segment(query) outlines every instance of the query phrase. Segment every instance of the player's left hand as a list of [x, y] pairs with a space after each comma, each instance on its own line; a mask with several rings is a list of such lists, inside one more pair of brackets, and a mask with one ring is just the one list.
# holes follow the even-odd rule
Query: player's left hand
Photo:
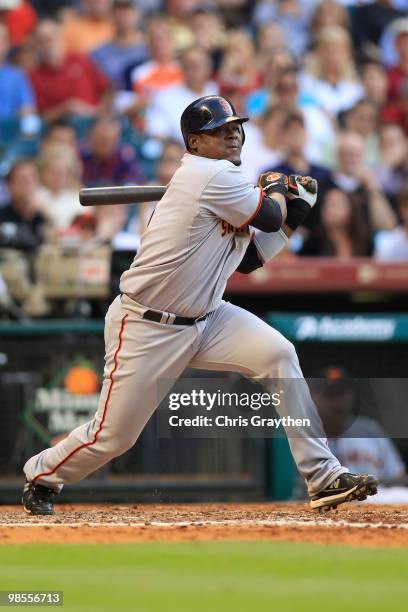
[[276, 172], [268, 171], [270, 172], [264, 172], [259, 175], [258, 182], [258, 187], [260, 187], [265, 195], [268, 196], [272, 193], [281, 193], [282, 195], [286, 195], [288, 190], [288, 178], [285, 174]]
[[311, 208], [315, 205], [317, 197], [318, 185], [317, 180], [309, 176], [293, 175], [288, 176], [288, 191], [285, 197], [289, 200], [300, 199], [307, 203]]

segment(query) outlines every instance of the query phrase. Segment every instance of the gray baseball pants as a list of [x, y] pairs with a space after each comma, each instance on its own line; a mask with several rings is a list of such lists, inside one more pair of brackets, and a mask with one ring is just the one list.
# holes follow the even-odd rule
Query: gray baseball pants
[[[321, 422], [302, 374], [294, 346], [278, 332], [256, 316], [234, 305], [224, 302], [205, 319], [192, 326], [178, 326], [153, 322], [140, 317], [146, 309], [126, 296], [118, 296], [109, 307], [105, 322], [105, 361], [104, 378], [97, 412], [92, 420], [72, 431], [67, 438], [29, 459], [23, 468], [27, 479], [59, 491], [64, 484], [77, 482], [132, 447], [158, 405], [168, 391], [159, 381], [177, 379], [187, 367], [236, 372], [253, 379], [297, 379], [290, 400], [290, 414], [293, 418], [310, 419], [311, 425], [308, 431], [300, 431], [289, 437], [290, 448], [299, 471], [306, 481], [310, 495], [318, 492], [339, 475], [348, 470], [341, 465], [328, 448]], [[284, 403], [278, 410], [279, 416], [286, 416]]]

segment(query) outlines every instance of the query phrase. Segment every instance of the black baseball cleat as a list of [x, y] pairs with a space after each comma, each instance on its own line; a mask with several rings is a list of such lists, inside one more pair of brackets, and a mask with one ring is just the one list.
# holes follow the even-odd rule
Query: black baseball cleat
[[54, 514], [53, 499], [55, 492], [54, 490], [41, 485], [35, 485], [31, 482], [26, 481], [23, 492], [22, 500], [23, 508], [28, 514], [35, 515], [50, 515]]
[[340, 504], [355, 500], [362, 501], [366, 499], [368, 495], [374, 495], [377, 493], [378, 481], [375, 476], [366, 474], [362, 475], [358, 475], [350, 473], [342, 473], [324, 489], [310, 499], [310, 505], [312, 509], [321, 510], [327, 510], [334, 509]]

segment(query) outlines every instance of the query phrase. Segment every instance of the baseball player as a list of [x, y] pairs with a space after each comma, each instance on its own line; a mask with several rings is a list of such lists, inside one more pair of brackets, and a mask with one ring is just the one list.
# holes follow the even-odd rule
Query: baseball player
[[[328, 508], [376, 493], [377, 481], [372, 475], [351, 475], [329, 450], [322, 426], [301, 371], [294, 346], [278, 332], [256, 316], [222, 299], [227, 280], [235, 270], [248, 274], [276, 255], [286, 244], [289, 236], [302, 222], [315, 203], [317, 188], [314, 179], [266, 172], [260, 175], [257, 187], [248, 183], [240, 170], [240, 155], [245, 136], [242, 124], [249, 119], [237, 115], [232, 105], [220, 96], [208, 96], [196, 100], [185, 109], [181, 118], [181, 128], [187, 150], [162, 199], [158, 203], [134, 261], [121, 277], [121, 293], [110, 306], [105, 319], [105, 370], [98, 410], [91, 421], [77, 428], [64, 440], [29, 459], [24, 466], [26, 481], [23, 496], [23, 508], [32, 514], [53, 514], [53, 495], [66, 484], [79, 481], [134, 445], [143, 428], [169, 389], [163, 382], [177, 379], [186, 367], [236, 372], [254, 379], [297, 379], [289, 405], [293, 418], [309, 419], [312, 427], [296, 432], [288, 440], [299, 471], [306, 481], [312, 508]], [[281, 417], [286, 408], [278, 408]]]

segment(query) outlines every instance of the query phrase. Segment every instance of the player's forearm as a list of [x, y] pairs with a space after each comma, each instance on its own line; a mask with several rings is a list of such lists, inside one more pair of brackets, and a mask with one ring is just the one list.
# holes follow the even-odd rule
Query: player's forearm
[[288, 239], [287, 235], [281, 230], [270, 233], [266, 233], [259, 230], [255, 230], [255, 234], [245, 253], [243, 258], [237, 270], [238, 272], [247, 274], [263, 266], [265, 263], [273, 258], [287, 245]]
[[281, 227], [286, 218], [287, 213], [285, 196], [279, 193], [271, 193], [270, 195], [264, 196], [256, 216], [251, 220], [250, 224], [257, 229], [269, 233], [278, 231]]

